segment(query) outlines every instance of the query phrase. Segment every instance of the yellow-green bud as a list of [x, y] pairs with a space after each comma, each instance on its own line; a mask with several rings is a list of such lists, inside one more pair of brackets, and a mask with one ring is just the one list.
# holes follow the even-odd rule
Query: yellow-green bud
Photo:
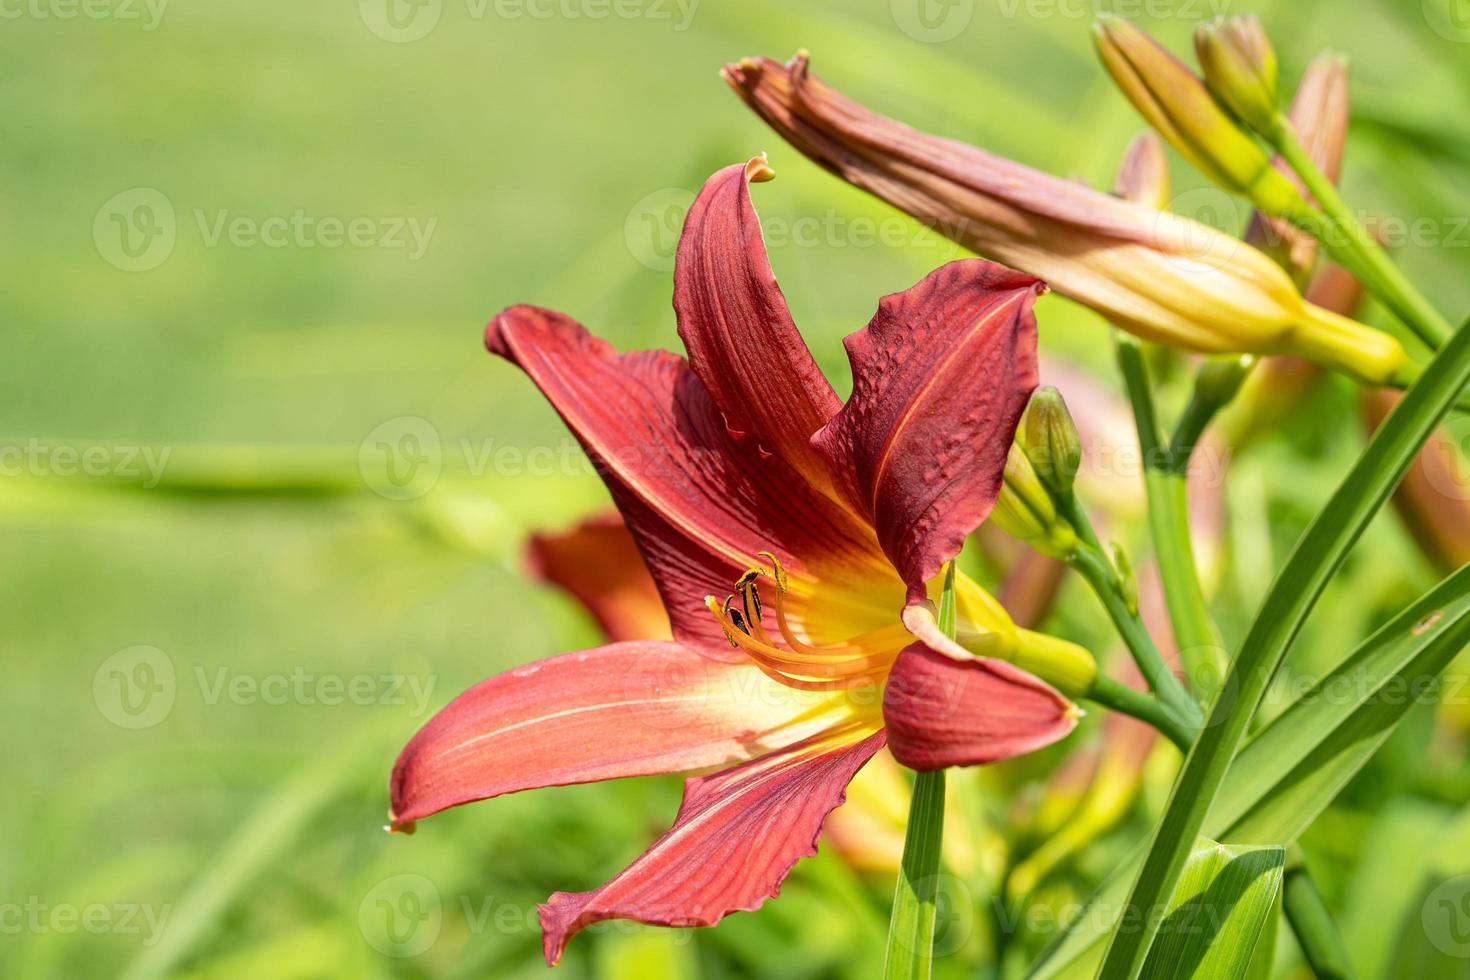
[[1022, 445], [1041, 483], [1056, 497], [1066, 497], [1070, 492], [1081, 462], [1081, 446], [1077, 430], [1060, 392], [1053, 386], [1039, 388], [1032, 396], [1022, 420], [1020, 433]]
[[1200, 26], [1195, 35], [1196, 52], [1209, 90], [1242, 121], [1257, 132], [1269, 137], [1280, 129], [1277, 61], [1271, 45], [1258, 19], [1254, 16], [1216, 19]]
[[1255, 359], [1252, 355], [1241, 355], [1235, 357], [1213, 358], [1206, 359], [1200, 366], [1195, 377], [1195, 391], [1199, 397], [1211, 403], [1223, 406], [1232, 400], [1239, 389]]
[[1226, 189], [1246, 197], [1267, 214], [1280, 215], [1304, 206], [1300, 192], [1270, 161], [1263, 149], [1219, 104], [1198, 76], [1136, 26], [1117, 17], [1105, 16], [1095, 24], [1094, 36], [1101, 60], [1127, 98], [1143, 116], [1171, 145], [1211, 180]]
[[1028, 543], [1038, 552], [1054, 557], [1063, 557], [1076, 546], [1077, 538], [1072, 526], [1061, 518], [1049, 493], [1042, 484], [1026, 454], [1019, 445], [1013, 443], [1009, 452], [1001, 491], [992, 510], [989, 520], [1009, 536]]

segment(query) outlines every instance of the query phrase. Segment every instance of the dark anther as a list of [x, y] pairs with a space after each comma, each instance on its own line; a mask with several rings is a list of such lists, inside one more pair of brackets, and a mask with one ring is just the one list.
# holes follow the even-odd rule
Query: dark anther
[[735, 627], [748, 636], [751, 634], [744, 618], [738, 610], [730, 609], [729, 614], [732, 622]]

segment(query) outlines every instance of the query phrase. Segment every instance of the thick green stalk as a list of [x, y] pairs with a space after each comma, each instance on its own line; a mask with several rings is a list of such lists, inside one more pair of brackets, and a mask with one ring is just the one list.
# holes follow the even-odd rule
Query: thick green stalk
[[1384, 504], [1413, 459], [1470, 378], [1470, 328], [1463, 327], [1451, 337], [1381, 427], [1320, 514], [1307, 529], [1276, 578], [1233, 663], [1230, 675], [1212, 705], [1208, 722], [1186, 758], [1124, 909], [1131, 926], [1113, 931], [1099, 976], [1104, 980], [1131, 980], [1138, 976], [1161, 922], [1154, 912], [1167, 907], [1188, 858], [1265, 691], [1310, 611], [1371, 519]]
[[1317, 980], [1352, 980], [1353, 975], [1346, 948], [1317, 887], [1304, 866], [1299, 865], [1287, 869], [1284, 880], [1283, 909], [1310, 969]]
[[[1225, 656], [1207, 608], [1199, 578], [1189, 526], [1187, 495], [1187, 468], [1194, 444], [1180, 454], [1162, 443], [1146, 369], [1138, 341], [1115, 330], [1117, 356], [1134, 413], [1142, 456], [1150, 527], [1167, 608], [1181, 662], [1196, 696], [1206, 700], [1224, 674]], [[1201, 418], [1203, 405], [1192, 415], [1185, 415], [1191, 426], [1198, 424], [1201, 431], [1208, 418]]]
[[1181, 720], [1157, 698], [1123, 684], [1099, 672], [1087, 694], [1086, 699], [1108, 708], [1141, 720], [1153, 727], [1168, 738], [1182, 751], [1188, 751], [1197, 730]]
[[[903, 854], [890, 919], [884, 973], [885, 980], [926, 980], [931, 976], [938, 878], [941, 860], [945, 802], [945, 770], [916, 773], [911, 800]], [[938, 614], [939, 627], [953, 640], [956, 633], [955, 564], [952, 560], [947, 567]]]
[[[1300, 178], [1321, 209], [1320, 215], [1311, 209], [1284, 215], [1287, 219], [1315, 236], [1333, 257], [1351, 271], [1369, 291], [1383, 302], [1432, 349], [1439, 348], [1453, 332], [1453, 328], [1409, 281], [1347, 206], [1331, 180], [1320, 170], [1300, 143], [1291, 125], [1282, 125], [1272, 140], [1275, 149]], [[1320, 217], [1325, 217], [1327, 228], [1317, 226]]]

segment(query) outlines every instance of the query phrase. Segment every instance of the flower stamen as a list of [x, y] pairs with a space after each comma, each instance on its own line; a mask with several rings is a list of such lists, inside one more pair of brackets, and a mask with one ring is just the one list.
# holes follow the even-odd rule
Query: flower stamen
[[[779, 559], [769, 551], [760, 553], [771, 565], [770, 571], [759, 565], [746, 569], [735, 582], [735, 591], [721, 603], [712, 595], [704, 600], [732, 647], [743, 650], [764, 673], [786, 685], [810, 690], [833, 690], [881, 682], [907, 640], [908, 634], [900, 622], [838, 644], [813, 644], [798, 637], [788, 617], [785, 601], [789, 581]], [[783, 647], [766, 631], [763, 621], [765, 611], [759, 589], [761, 578], [769, 578], [775, 586], [774, 612]]]

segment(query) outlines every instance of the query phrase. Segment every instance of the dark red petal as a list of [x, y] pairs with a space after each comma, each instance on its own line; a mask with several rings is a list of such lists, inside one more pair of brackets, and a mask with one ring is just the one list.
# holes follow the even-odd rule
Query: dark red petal
[[1071, 703], [1039, 679], [1004, 662], [977, 658], [962, 663], [936, 652], [921, 643], [913, 643], [900, 654], [884, 692], [884, 716], [891, 752], [901, 763], [919, 771], [994, 762], [1036, 750], [1064, 737], [1076, 727], [1078, 712]]
[[666, 639], [671, 635], [668, 618], [656, 588], [633, 538], [620, 516], [613, 511], [589, 518], [565, 533], [535, 533], [527, 543], [526, 560], [533, 575], [565, 590], [588, 610], [610, 641]]
[[677, 253], [673, 304], [691, 365], [734, 433], [750, 436], [824, 488], [832, 485], [824, 463], [810, 448], [809, 437], [839, 410], [841, 402], [816, 364], [795, 325], [770, 266], [747, 183], [770, 171], [761, 157], [747, 163], [723, 168], [708, 180], [688, 213]]
[[1034, 301], [1046, 288], [1039, 280], [978, 258], [948, 263], [905, 292], [884, 297], [870, 325], [845, 339], [854, 377], [853, 394], [839, 414], [813, 437], [813, 445], [828, 459], [853, 504], [875, 524], [882, 547], [907, 584], [911, 602], [923, 598], [926, 584], [960, 549], [966, 536], [987, 517], [1000, 490], [1005, 462], [1018, 420], [1037, 381]]
[[486, 329], [487, 348], [521, 366], [568, 424], [598, 468], [641, 551], [663, 599], [675, 636], [710, 652], [724, 650], [737, 659], [702, 600], [706, 594], [724, 595], [761, 550], [775, 551], [797, 578], [810, 574], [854, 577], [854, 569], [892, 576], [864, 522], [813, 488], [785, 461], [762, 453], [755, 443], [732, 439], [709, 395], [683, 359], [662, 350], [619, 354], [563, 313], [519, 305], [499, 314]]
[[499, 674], [466, 691], [437, 714], [411, 740], [396, 762], [390, 785], [394, 826], [401, 827], [449, 807], [520, 790], [638, 775], [689, 771], [746, 760], [807, 738], [851, 714], [842, 698], [797, 691], [772, 681], [752, 665], [720, 663], [672, 642], [629, 642], [562, 655]]
[[752, 911], [779, 892], [780, 884], [798, 859], [816, 854], [816, 841], [826, 816], [844, 801], [846, 783], [885, 742], [881, 731], [855, 742], [824, 736], [716, 774], [687, 780], [683, 801], [673, 827], [619, 875], [601, 887], [581, 893], [555, 892], [540, 909], [546, 962], [555, 966], [569, 938], [592, 923], [617, 918], [668, 926], [710, 926], [732, 911]]

